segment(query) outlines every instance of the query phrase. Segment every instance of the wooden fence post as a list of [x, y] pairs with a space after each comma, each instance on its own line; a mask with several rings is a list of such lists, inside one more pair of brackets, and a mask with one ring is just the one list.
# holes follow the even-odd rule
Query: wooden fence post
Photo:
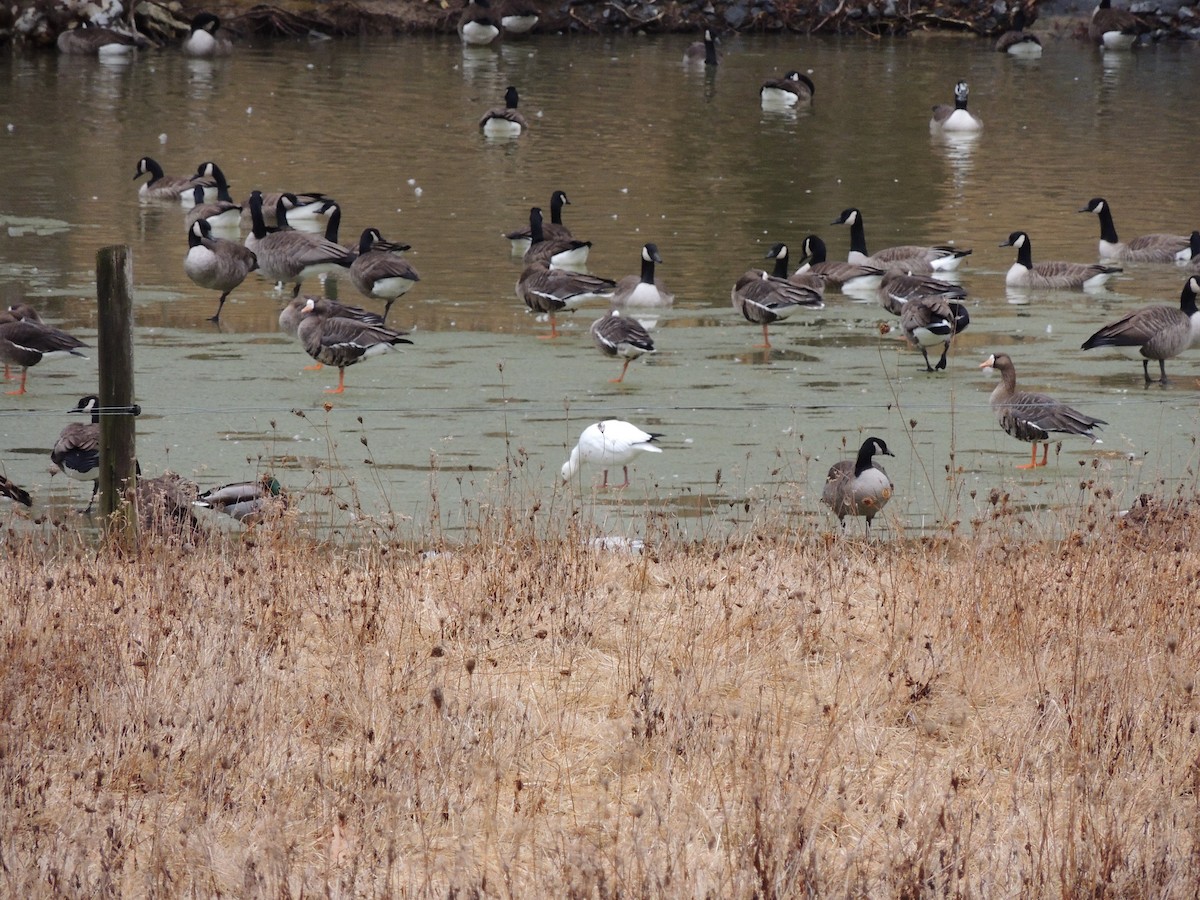
[[132, 258], [128, 245], [103, 247], [97, 254], [99, 397], [101, 409], [111, 411], [100, 418], [100, 477], [101, 509], [107, 533], [126, 550], [132, 552], [138, 548], [138, 526], [135, 473], [136, 463], [135, 430], [134, 384], [133, 367], [133, 289]]

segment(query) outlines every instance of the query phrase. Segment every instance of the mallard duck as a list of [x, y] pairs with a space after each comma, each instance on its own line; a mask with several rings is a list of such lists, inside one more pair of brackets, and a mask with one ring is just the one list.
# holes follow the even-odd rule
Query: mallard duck
[[1176, 357], [1185, 351], [1200, 344], [1200, 312], [1197, 307], [1197, 296], [1200, 291], [1200, 278], [1192, 275], [1183, 286], [1178, 307], [1155, 305], [1143, 307], [1098, 330], [1081, 345], [1083, 350], [1109, 346], [1139, 346], [1142, 358], [1146, 385], [1152, 383], [1147, 367], [1150, 360], [1158, 360], [1160, 368], [1160, 384], [1166, 385], [1165, 360]]
[[868, 533], [872, 520], [889, 501], [894, 491], [894, 486], [883, 468], [873, 461], [876, 454], [894, 456], [882, 439], [870, 436], [862, 444], [856, 458], [838, 461], [829, 469], [821, 500], [830, 507], [843, 527], [845, 516], [862, 516], [865, 520], [865, 529]]
[[361, 234], [356, 258], [350, 268], [350, 276], [357, 289], [366, 297], [385, 300], [385, 309], [383, 317], [385, 321], [395, 300], [409, 291], [420, 279], [418, 273], [396, 248], [403, 246], [384, 241], [378, 229], [368, 228]]
[[544, 262], [525, 267], [515, 287], [517, 297], [522, 300], [531, 312], [548, 315], [552, 332], [542, 338], [557, 338], [555, 314], [563, 310], [573, 310], [586, 301], [595, 298], [608, 298], [616, 286], [614, 281], [589, 274], [549, 268]]
[[942, 104], [932, 106], [931, 129], [952, 132], [971, 132], [980, 130], [983, 126], [982, 120], [967, 109], [969, 89], [966, 81], [959, 81], [954, 88], [955, 102], [953, 106]]
[[1191, 255], [1189, 238], [1183, 235], [1155, 233], [1137, 237], [1126, 243], [1120, 242], [1114, 223], [1110, 204], [1103, 198], [1098, 197], [1090, 200], [1079, 212], [1098, 214], [1100, 227], [1099, 255], [1101, 259], [1134, 262], [1171, 263], [1188, 259]]
[[301, 311], [301, 322], [298, 328], [298, 336], [308, 354], [322, 364], [339, 367], [339, 382], [337, 387], [325, 392], [343, 394], [345, 369], [367, 358], [391, 351], [399, 344], [411, 344], [404, 332], [350, 318], [334, 316], [335, 309], [326, 300], [310, 298]]
[[88, 345], [66, 332], [44, 323], [32, 308], [24, 304], [17, 304], [0, 313], [0, 360], [4, 361], [5, 369], [13, 365], [22, 367], [20, 385], [16, 390], [5, 392], [9, 395], [22, 395], [26, 393], [28, 370], [45, 359], [72, 356], [87, 358], [80, 350]]
[[624, 363], [620, 374], [616, 379], [611, 379], [611, 383], [622, 383], [631, 361], [645, 354], [655, 353], [655, 346], [653, 340], [645, 328], [634, 318], [621, 314], [620, 310], [614, 309], [605, 315], [593, 322], [590, 328], [590, 333], [597, 348], [608, 357], [623, 357]]
[[184, 271], [193, 282], [203, 288], [221, 292], [217, 311], [209, 320], [216, 322], [230, 293], [240, 285], [249, 274], [258, 268], [257, 256], [253, 251], [238, 242], [212, 236], [212, 230], [208, 220], [200, 219], [192, 224], [188, 233], [188, 250], [184, 262]]
[[214, 510], [229, 516], [248, 526], [282, 514], [288, 506], [288, 496], [278, 479], [272, 473], [264, 473], [258, 480], [229, 484], [203, 492], [193, 502], [196, 507]]
[[960, 249], [947, 245], [924, 246], [916, 245], [904, 245], [888, 248], [869, 255], [865, 238], [865, 228], [861, 212], [855, 208], [847, 208], [830, 224], [848, 224], [851, 231], [851, 249], [847, 258], [848, 262], [887, 268], [894, 264], [918, 273], [918, 267], [911, 264], [911, 260], [927, 263], [936, 271], [948, 271], [957, 269], [964, 258], [972, 253], [972, 249]]
[[513, 137], [518, 136], [528, 128], [528, 123], [523, 115], [518, 111], [519, 95], [516, 87], [511, 85], [506, 88], [504, 106], [489, 109], [479, 121], [479, 127], [488, 137]]
[[572, 450], [568, 460], [562, 466], [561, 473], [563, 481], [569, 481], [583, 463], [600, 465], [604, 468], [603, 487], [608, 487], [608, 469], [621, 464], [625, 480], [617, 487], [622, 488], [629, 486], [628, 464], [641, 453], [661, 453], [662, 449], [651, 442], [663, 435], [646, 432], [626, 421], [611, 419], [589, 425], [582, 433], [577, 444]]
[[654, 243], [646, 243], [641, 250], [641, 270], [639, 275], [629, 275], [619, 280], [610, 299], [612, 306], [649, 307], [659, 307], [670, 306], [674, 300], [674, 295], [666, 290], [655, 274], [655, 265], [663, 263], [657, 247]]
[[1061, 289], [1096, 288], [1102, 286], [1114, 275], [1123, 271], [1120, 267], [1112, 267], [1099, 264], [1086, 264], [1057, 261], [1033, 263], [1032, 258], [1031, 242], [1026, 232], [1012, 232], [1007, 240], [998, 245], [1002, 247], [1012, 246], [1018, 250], [1017, 260], [1006, 273], [1006, 284], [1011, 287], [1043, 289]]
[[73, 422], [63, 428], [51, 452], [52, 473], [60, 471], [77, 480], [94, 482], [88, 506], [79, 512], [87, 514], [91, 511], [98, 489], [100, 471], [99, 398], [93, 395], [82, 397], [68, 413], [80, 413], [90, 415], [90, 423]]

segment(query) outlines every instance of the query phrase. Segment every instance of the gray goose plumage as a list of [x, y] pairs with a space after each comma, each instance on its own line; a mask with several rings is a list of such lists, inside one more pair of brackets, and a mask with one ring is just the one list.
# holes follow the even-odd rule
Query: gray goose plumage
[[621, 314], [620, 310], [613, 309], [606, 315], [593, 322], [590, 328], [590, 333], [597, 348], [606, 356], [624, 358], [624, 363], [620, 374], [616, 379], [611, 379], [611, 383], [621, 383], [631, 362], [643, 355], [657, 352], [653, 340], [645, 328], [636, 319]]
[[188, 233], [188, 251], [184, 260], [184, 271], [192, 281], [200, 287], [221, 292], [217, 311], [209, 320], [216, 322], [230, 293], [240, 285], [249, 274], [258, 268], [258, 261], [255, 253], [247, 247], [237, 242], [213, 236], [209, 220], [201, 219], [192, 224]]
[[533, 206], [530, 211], [530, 228], [531, 244], [522, 259], [526, 266], [543, 263], [551, 267], [568, 268], [580, 268], [586, 264], [591, 245], [590, 241], [579, 241], [572, 238], [551, 238], [546, 236], [543, 225], [542, 209]]
[[[1020, 470], [1046, 466], [1050, 433], [1055, 432], [1087, 436], [1095, 443], [1100, 441], [1093, 432], [1096, 426], [1109, 424], [1103, 420], [1086, 415], [1045, 394], [1017, 390], [1015, 367], [1008, 354], [996, 354], [981, 363], [980, 368], [997, 370], [1001, 376], [1001, 383], [991, 392], [990, 405], [1004, 431], [1017, 440], [1031, 442], [1031, 460], [1029, 464], [1017, 465]], [[1037, 443], [1044, 445], [1041, 463], [1037, 462]]]
[[1160, 368], [1160, 384], [1166, 385], [1165, 360], [1176, 357], [1185, 351], [1200, 344], [1200, 312], [1197, 307], [1197, 296], [1200, 291], [1200, 279], [1192, 275], [1183, 286], [1178, 307], [1155, 305], [1143, 307], [1098, 330], [1081, 345], [1083, 350], [1109, 346], [1123, 347], [1138, 346], [1143, 360], [1145, 384], [1151, 384], [1148, 367], [1149, 360], [1158, 360]]
[[868, 287], [876, 287], [884, 274], [885, 270], [877, 266], [827, 260], [827, 247], [821, 238], [815, 235], [805, 236], [802, 246], [802, 262], [795, 274], [810, 272], [820, 275], [827, 284], [844, 290], [864, 289]]
[[1190, 258], [1191, 254], [1189, 238], [1183, 235], [1159, 233], [1143, 235], [1126, 242], [1121, 242], [1116, 231], [1110, 204], [1104, 198], [1096, 197], [1078, 212], [1098, 214], [1100, 226], [1099, 256], [1103, 260], [1113, 260], [1131, 262], [1171, 263]]
[[327, 393], [344, 393], [345, 369], [367, 358], [394, 350], [397, 345], [413, 343], [404, 336], [408, 333], [355, 319], [334, 315], [334, 307], [322, 299], [310, 298], [301, 311], [301, 322], [298, 328], [298, 336], [307, 353], [319, 363], [339, 367], [339, 382], [337, 388], [327, 389]]
[[384, 241], [378, 229], [368, 227], [361, 235], [357, 251], [357, 256], [350, 268], [350, 276], [357, 289], [366, 297], [385, 300], [386, 306], [382, 317], [385, 321], [395, 300], [409, 291], [420, 279], [414, 267], [400, 255], [399, 247], [408, 250], [408, 246]]
[[149, 40], [140, 34], [133, 34], [109, 28], [94, 26], [85, 21], [74, 27], [63, 31], [57, 36], [56, 45], [59, 52], [66, 55], [96, 55], [110, 57], [127, 55], [142, 47], [150, 46]]
[[703, 40], [689, 44], [685, 50], [683, 60], [685, 64], [712, 66], [718, 66], [721, 60], [721, 55], [717, 48], [717, 41], [711, 30], [706, 28], [704, 32]]
[[967, 81], [958, 81], [954, 87], [955, 105], [940, 104], [933, 106], [930, 122], [931, 129], [952, 132], [974, 132], [983, 128], [982, 120], [968, 110], [969, 87]]
[[[282, 332], [298, 339], [299, 327], [303, 319], [303, 311], [309, 302], [315, 303], [323, 298], [317, 297], [301, 296], [291, 300], [279, 313], [279, 325]], [[349, 306], [333, 300], [324, 299], [330, 316], [356, 320], [365, 324], [384, 325], [383, 317], [359, 307]], [[320, 369], [322, 364], [319, 363], [307, 368]]]
[[148, 200], [173, 200], [191, 203], [194, 197], [194, 187], [201, 184], [205, 189], [205, 199], [216, 199], [216, 184], [213, 178], [197, 174], [182, 176], [166, 175], [158, 162], [147, 156], [138, 160], [133, 181], [145, 175], [151, 175], [150, 180], [140, 185], [138, 191], [140, 198]]
[[657, 278], [655, 272], [655, 265], [663, 262], [657, 247], [654, 243], [646, 243], [641, 250], [641, 270], [639, 275], [629, 275], [619, 280], [610, 299], [612, 306], [663, 307], [673, 305], [674, 297]]
[[90, 415], [90, 423], [73, 422], [63, 428], [51, 452], [52, 472], [61, 471], [73, 479], [93, 482], [93, 489], [87, 507], [79, 512], [90, 513], [98, 490], [100, 466], [99, 441], [99, 398], [93, 395], [82, 397], [68, 413], [81, 413]]
[[614, 281], [589, 274], [549, 268], [545, 263], [536, 263], [525, 268], [516, 284], [515, 293], [532, 313], [547, 314], [551, 327], [551, 333], [540, 337], [549, 339], [558, 337], [555, 314], [563, 309], [572, 311], [584, 302], [593, 298], [607, 298], [616, 287]]
[[[546, 239], [560, 239], [569, 240], [573, 239], [572, 232], [562, 223], [562, 210], [564, 205], [571, 205], [570, 201], [563, 190], [555, 190], [552, 194], [550, 202], [551, 219], [549, 223], [543, 222], [543, 234]], [[529, 249], [531, 242], [531, 232], [529, 223], [518, 229], [508, 232], [504, 236], [512, 242], [512, 253], [522, 255]]]
[[[270, 281], [293, 285], [292, 296], [298, 296], [304, 277], [339, 268], [348, 269], [353, 261], [354, 255], [339, 244], [327, 240], [324, 236], [292, 230], [268, 231], [262, 213], [263, 195], [257, 190], [251, 194], [249, 203], [252, 221], [252, 230], [245, 240], [245, 244], [257, 257], [258, 271]], [[294, 201], [294, 196], [285, 194], [276, 207], [276, 217], [286, 228], [287, 218], [287, 204]]]
[[784, 278], [779, 278], [762, 270], [752, 269], [742, 275], [735, 284], [731, 292], [731, 303], [748, 322], [761, 325], [763, 336], [762, 348], [770, 349], [768, 327], [770, 323], [788, 318], [800, 309], [824, 309], [824, 302], [819, 293], [811, 288], [792, 283]]
[[900, 315], [906, 303], [913, 300], [934, 298], [945, 301], [966, 299], [967, 292], [962, 286], [941, 280], [930, 276], [909, 274], [899, 270], [888, 270], [882, 278], [876, 291], [878, 300], [883, 308], [894, 315]]
[[506, 88], [505, 95], [505, 106], [492, 108], [485, 112], [479, 122], [479, 128], [487, 135], [491, 137], [509, 137], [519, 135], [528, 128], [528, 122], [518, 109], [519, 95], [517, 88], [511, 85]]
[[[884, 309], [899, 317], [902, 332], [909, 344], [922, 352], [928, 372], [944, 370], [947, 364], [947, 355], [953, 337], [967, 328], [970, 320], [966, 307], [957, 301], [967, 298], [967, 291], [960, 286], [927, 276], [910, 275], [890, 269], [883, 277], [877, 290], [877, 296]], [[931, 366], [927, 352], [928, 348], [942, 344], [942, 353], [936, 366]]]
[[186, 55], [196, 58], [210, 58], [231, 55], [233, 48], [232, 41], [227, 33], [221, 29], [220, 19], [214, 13], [202, 12], [193, 17], [191, 21], [189, 35], [183, 40], [182, 49]]
[[861, 446], [855, 459], [840, 460], [829, 469], [821, 500], [830, 507], [843, 527], [845, 516], [862, 516], [865, 520], [865, 530], [869, 533], [871, 521], [889, 501], [894, 491], [894, 486], [883, 468], [874, 461], [875, 454], [894, 456], [882, 439], [870, 436]]
[[1032, 258], [1031, 242], [1026, 232], [1012, 232], [1007, 240], [998, 245], [1002, 247], [1012, 246], [1018, 250], [1017, 260], [1006, 273], [1006, 284], [1010, 287], [1042, 289], [1065, 289], [1096, 288], [1101, 286], [1114, 275], [1122, 271], [1121, 267], [1112, 267], [1099, 264], [1087, 264], [1056, 261], [1033, 263]]
[[797, 107], [811, 104], [815, 91], [815, 86], [808, 76], [794, 70], [788, 72], [781, 78], [765, 80], [760, 87], [760, 102], [766, 107]]
[[918, 273], [919, 267], [909, 262], [926, 263], [936, 271], [949, 271], [957, 269], [964, 258], [972, 253], [972, 249], [960, 249], [947, 245], [922, 246], [918, 245], [901, 245], [878, 251], [874, 254], [868, 254], [862, 213], [856, 208], [847, 208], [831, 224], [846, 224], [850, 226], [851, 236], [851, 249], [847, 258], [849, 262], [882, 267], [901, 266]]
[[6, 368], [14, 365], [22, 368], [20, 385], [16, 390], [5, 392], [9, 395], [22, 395], [26, 393], [28, 370], [45, 359], [72, 356], [87, 358], [80, 351], [86, 344], [61, 329], [43, 323], [35, 310], [25, 304], [16, 304], [0, 314], [0, 357]]

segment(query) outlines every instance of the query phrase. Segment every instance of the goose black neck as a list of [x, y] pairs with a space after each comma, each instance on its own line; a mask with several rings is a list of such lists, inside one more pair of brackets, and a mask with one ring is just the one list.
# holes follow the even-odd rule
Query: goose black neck
[[1098, 212], [1102, 240], [1111, 243], [1118, 243], [1119, 239], [1115, 226], [1112, 215], [1107, 202], [1105, 202]]
[[776, 257], [773, 271], [772, 273], [774, 277], [785, 279], [788, 277], [788, 253], [785, 251]]
[[716, 49], [715, 40], [710, 33], [706, 32], [705, 43], [705, 65], [710, 66], [714, 66], [718, 64]]
[[262, 210], [262, 194], [256, 191], [251, 194], [249, 202], [252, 224], [252, 232], [256, 239], [262, 239], [268, 234]]
[[197, 227], [193, 227], [188, 230], [188, 243], [189, 249], [194, 248], [201, 245], [203, 237], [201, 230]]
[[564, 204], [564, 198], [561, 193], [557, 193], [552, 197], [551, 204], [551, 223], [557, 225], [562, 225], [562, 211]]
[[540, 209], [534, 208], [530, 214], [530, 229], [531, 243], [535, 244], [545, 241], [542, 215]]
[[855, 476], [859, 476], [865, 471], [874, 467], [873, 458], [875, 451], [875, 445], [874, 441], [867, 441], [861, 446], [856, 459], [855, 470]]
[[1017, 263], [1028, 269], [1033, 269], [1032, 252], [1030, 239], [1026, 236], [1017, 250]]
[[850, 241], [851, 250], [862, 254], [869, 257], [865, 236], [865, 227], [864, 227], [861, 214], [855, 216], [850, 225], [851, 243]]
[[341, 216], [340, 207], [334, 206], [332, 212], [329, 217], [325, 233], [325, 239], [333, 243], [338, 243]]
[[1197, 296], [1191, 287], [1192, 278], [1185, 284], [1182, 290], [1180, 301], [1180, 307], [1182, 311], [1190, 317], [1198, 312], [1197, 301]]
[[643, 254], [641, 266], [641, 274], [640, 279], [642, 283], [654, 285], [655, 281], [655, 263], [653, 259], [649, 259]]

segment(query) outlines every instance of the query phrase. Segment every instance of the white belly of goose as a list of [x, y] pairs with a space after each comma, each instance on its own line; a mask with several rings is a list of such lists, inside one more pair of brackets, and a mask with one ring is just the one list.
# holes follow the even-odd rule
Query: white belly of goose
[[519, 123], [513, 122], [502, 117], [492, 117], [487, 120], [483, 127], [483, 133], [489, 137], [516, 137], [520, 136], [522, 129]]
[[640, 281], [634, 289], [623, 301], [626, 305], [637, 306], [656, 306], [663, 305], [663, 298], [657, 286]]
[[764, 106], [782, 107], [789, 107], [797, 105], [799, 98], [796, 93], [771, 87], [763, 87], [760, 92], [761, 102]]
[[979, 131], [982, 127], [982, 122], [965, 109], [956, 109], [941, 125], [942, 131]]
[[463, 42], [472, 45], [487, 45], [499, 35], [499, 30], [494, 25], [477, 22], [468, 22], [463, 24], [460, 33]]

